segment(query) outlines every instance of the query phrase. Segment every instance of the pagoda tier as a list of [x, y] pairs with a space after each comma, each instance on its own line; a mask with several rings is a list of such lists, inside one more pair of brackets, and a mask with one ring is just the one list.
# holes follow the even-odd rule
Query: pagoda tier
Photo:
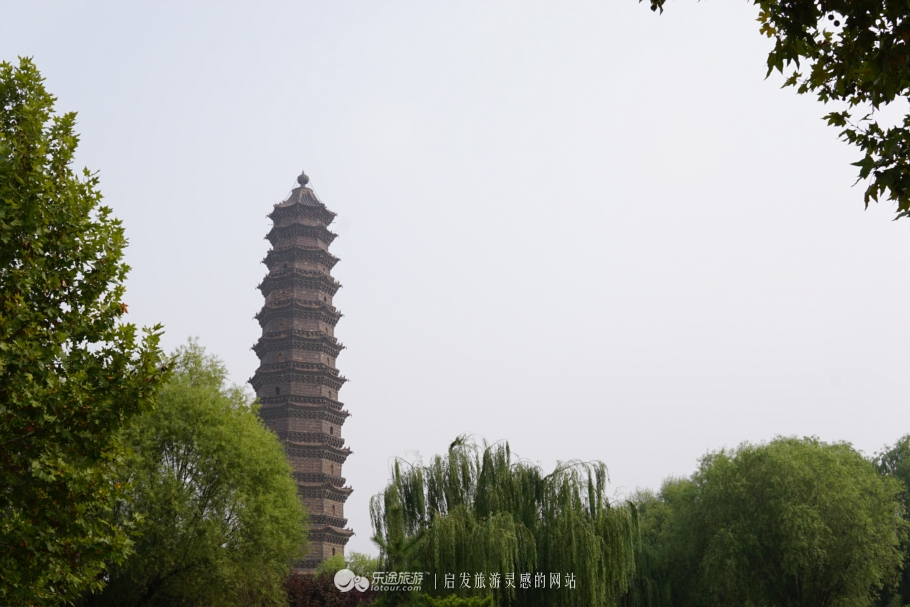
[[311, 419], [322, 419], [322, 414], [340, 416], [344, 419], [351, 414], [342, 409], [343, 405], [336, 400], [319, 396], [302, 396], [295, 394], [289, 394], [273, 395], [269, 394], [259, 397], [259, 402], [263, 404], [259, 409], [259, 416], [263, 419], [275, 419], [279, 417], [297, 417]]
[[326, 250], [315, 246], [307, 246], [292, 244], [279, 249], [275, 248], [270, 250], [263, 262], [268, 267], [285, 267], [289, 264], [294, 264], [302, 261], [331, 270], [339, 260]]
[[269, 296], [276, 292], [279, 296], [275, 299], [281, 300], [292, 296], [291, 290], [309, 290], [317, 295], [317, 301], [323, 293], [334, 296], [341, 285], [336, 281], [325, 271], [314, 271], [295, 268], [273, 270], [258, 287], [269, 302]]
[[[278, 352], [289, 349], [317, 352], [336, 357], [344, 347], [340, 342], [320, 332], [314, 331], [289, 330], [271, 331], [264, 334], [253, 348], [260, 358], [266, 357], [269, 352]], [[310, 318], [331, 324], [318, 315], [308, 316], [303, 313], [295, 316], [299, 318]], [[269, 318], [264, 320], [260, 317], [261, 324], [265, 329], [273, 318]], [[337, 322], [337, 318], [328, 317], [328, 319]], [[286, 316], [278, 316], [278, 320], [283, 320]]]
[[333, 233], [323, 226], [293, 225], [279, 227], [275, 226], [266, 236], [270, 243], [277, 248], [287, 247], [292, 245], [307, 246], [321, 246], [328, 247], [337, 236], [337, 234]]
[[294, 567], [310, 573], [325, 559], [341, 553], [353, 531], [347, 529], [343, 509], [352, 488], [345, 486], [342, 468], [351, 453], [340, 432], [349, 414], [338, 400], [338, 392], [347, 380], [337, 370], [335, 363], [344, 346], [335, 339], [334, 330], [342, 315], [331, 303], [341, 285], [330, 274], [338, 259], [327, 250], [336, 235], [327, 228], [336, 217], [306, 185], [309, 179], [303, 174], [298, 179], [299, 186], [268, 215], [274, 224], [266, 237], [273, 246], [262, 262], [269, 270], [259, 287], [266, 302], [256, 317], [262, 329], [262, 335], [253, 348], [261, 363], [250, 381], [260, 400], [259, 416], [283, 443], [301, 499], [309, 514], [309, 554]]

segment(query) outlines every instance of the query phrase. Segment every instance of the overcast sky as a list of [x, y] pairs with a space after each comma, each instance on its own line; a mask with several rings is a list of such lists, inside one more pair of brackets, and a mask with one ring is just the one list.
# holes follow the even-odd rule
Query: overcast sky
[[816, 435], [826, 441], [849, 441], [869, 455], [910, 430], [910, 220], [894, 222], [891, 202], [863, 209], [861, 185], [852, 188], [858, 154], [822, 122], [825, 107], [763, 76], [769, 41], [759, 36], [755, 9], [743, 2], [675, 0], [662, 17], [635, 1], [527, 2], [109, 2], [0, 2], [0, 59], [33, 56], [62, 111], [77, 111], [81, 145], [77, 164], [99, 172], [106, 201], [125, 224], [129, 242], [128, 318], [141, 325], [164, 323], [168, 350], [194, 336], [225, 360], [236, 383], [246, 382], [259, 363], [250, 348], [261, 333], [257, 321], [270, 209], [287, 195], [302, 168], [326, 206], [338, 213], [335, 274], [344, 286], [334, 301], [344, 314], [337, 333], [347, 347], [337, 364], [350, 381], [340, 394], [352, 414], [343, 429], [353, 453], [343, 471], [354, 491], [346, 506], [356, 550], [372, 552], [367, 500], [385, 485], [391, 457], [441, 453], [460, 432], [509, 441], [517, 453], [550, 469], [558, 459], [601, 459], [608, 465], [616, 495], [692, 472], [705, 452], [780, 435]]

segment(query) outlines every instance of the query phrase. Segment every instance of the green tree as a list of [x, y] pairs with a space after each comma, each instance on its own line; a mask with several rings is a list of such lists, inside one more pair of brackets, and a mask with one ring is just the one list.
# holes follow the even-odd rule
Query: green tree
[[871, 463], [846, 443], [826, 444], [814, 439], [779, 438], [765, 445], [744, 444], [732, 451], [724, 450], [706, 455], [691, 480], [666, 484], [661, 494], [672, 515], [663, 536], [662, 567], [672, 587], [672, 604], [682, 606], [740, 605], [787, 605], [796, 607], [867, 606], [880, 586], [894, 579], [901, 563], [900, 545], [908, 530], [901, 516], [897, 482], [878, 475]]
[[[445, 574], [470, 573], [472, 587], [478, 586], [474, 575], [484, 574], [486, 589], [463, 592], [482, 596], [492, 594], [498, 604], [599, 606], [612, 603], [630, 579], [634, 566], [633, 544], [636, 532], [635, 509], [629, 505], [614, 507], [605, 495], [607, 474], [604, 464], [575, 462], [560, 464], [553, 473], [545, 476], [539, 467], [513, 458], [507, 443], [479, 446], [459, 436], [445, 456], [435, 456], [428, 465], [412, 465], [396, 460], [391, 482], [384, 491], [370, 501], [375, 540], [381, 550], [382, 565], [388, 570], [425, 571], [443, 581]], [[533, 587], [516, 592], [522, 572], [531, 574]], [[500, 588], [490, 590], [489, 575], [499, 574]], [[550, 573], [560, 574], [560, 588], [553, 588]], [[543, 573], [546, 588], [538, 587], [534, 576]], [[506, 587], [506, 574], [514, 574], [514, 588]], [[566, 589], [567, 575], [573, 576], [575, 589]], [[430, 590], [433, 595], [445, 592]]]
[[261, 424], [251, 398], [239, 387], [225, 387], [226, 371], [220, 360], [207, 354], [194, 342], [177, 350], [171, 380], [161, 389], [157, 409], [136, 419], [125, 431], [125, 441], [135, 452], [128, 469], [131, 492], [127, 509], [144, 518], [134, 554], [123, 564], [111, 568], [111, 578], [103, 590], [85, 598], [85, 605], [133, 606], [228, 605], [283, 605], [287, 599], [283, 585], [294, 559], [303, 558], [305, 515], [282, 447], [276, 436]]
[[9, 605], [65, 603], [87, 589], [101, 587], [105, 563], [118, 563], [130, 552], [129, 517], [114, 523], [115, 506], [124, 495], [116, 474], [123, 453], [114, 435], [133, 414], [147, 407], [163, 376], [157, 326], [138, 342], [134, 325], [119, 323], [128, 308], [123, 302], [124, 282], [128, 269], [122, 258], [126, 242], [121, 224], [101, 202], [97, 176], [85, 170], [80, 178], [70, 169], [79, 137], [74, 133], [75, 114], [54, 115], [55, 98], [46, 91], [40, 73], [29, 59], [20, 59], [18, 66], [0, 62], [0, 573], [0, 604]]
[[354, 551], [348, 554], [346, 557], [347, 568], [348, 568], [358, 575], [372, 579], [373, 573], [379, 569], [379, 559], [371, 555]]
[[637, 508], [640, 534], [640, 538], [635, 547], [635, 567], [633, 577], [625, 593], [621, 598], [620, 603], [623, 607], [660, 607], [672, 605], [670, 595], [671, 587], [665, 562], [667, 528], [671, 521], [672, 513], [669, 505], [663, 497], [649, 490], [638, 490], [629, 499]]
[[[879, 109], [898, 100], [906, 103], [910, 89], [910, 13], [906, 0], [751, 0], [759, 9], [760, 33], [774, 40], [774, 47], [767, 57], [768, 76], [775, 70], [787, 76], [785, 86], [795, 86], [799, 94], [814, 93], [821, 102], [839, 102], [842, 110], [829, 113], [825, 118], [830, 125], [841, 128], [841, 138], [859, 147], [864, 156], [853, 165], [859, 167], [859, 180], [869, 180], [864, 197], [866, 206], [884, 196], [897, 204], [897, 218], [910, 216], [910, 114], [906, 110], [901, 124], [893, 127], [881, 126]], [[663, 11], [666, 0], [650, 0], [651, 9]]]
[[[880, 474], [895, 479], [900, 485], [900, 498], [903, 505], [905, 522], [910, 526], [910, 433], [899, 439], [893, 446], [885, 448], [882, 452], [876, 454], [872, 461]], [[879, 599], [879, 604], [883, 607], [910, 605], [910, 541], [905, 541], [903, 548], [903, 565], [899, 581], [894, 585], [884, 588]]]
[[316, 575], [327, 573], [333, 575], [338, 571], [346, 568], [352, 571], [357, 575], [371, 580], [374, 572], [379, 570], [379, 559], [364, 553], [354, 551], [346, 555], [337, 554], [319, 563], [315, 571]]

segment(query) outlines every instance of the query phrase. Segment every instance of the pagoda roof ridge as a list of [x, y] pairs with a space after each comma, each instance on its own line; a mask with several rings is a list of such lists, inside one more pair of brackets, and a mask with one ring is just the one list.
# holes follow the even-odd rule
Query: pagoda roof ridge
[[[304, 412], [324, 412], [346, 418], [351, 416], [350, 412], [341, 408], [344, 404], [328, 399], [323, 400], [337, 403], [337, 407], [333, 404], [326, 403], [322, 404], [307, 404], [291, 401], [284, 401], [278, 404], [269, 404], [275, 397], [268, 397], [260, 398], [260, 412], [272, 414], [287, 413], [291, 411]], [[281, 398], [285, 398], [292, 395], [282, 395]]]
[[328, 259], [328, 261], [332, 267], [340, 261], [338, 257], [334, 255], [326, 248], [316, 246], [306, 245], [296, 242], [292, 242], [288, 244], [277, 246], [273, 246], [262, 260], [267, 266], [270, 260], [284, 260], [296, 258], [314, 258], [321, 259], [325, 264]]
[[289, 297], [278, 301], [268, 302], [264, 304], [262, 310], [269, 309], [275, 310], [290, 307], [297, 307], [311, 309], [323, 309], [332, 315], [337, 314], [340, 319], [343, 315], [336, 307], [320, 300], [305, 299]]
[[257, 374], [262, 373], [268, 373], [272, 372], [292, 369], [296, 370], [311, 371], [318, 374], [327, 374], [340, 381], [345, 382], [348, 380], [341, 375], [339, 370], [324, 363], [316, 363], [293, 360], [288, 360], [279, 362], [262, 364], [257, 371]]
[[280, 331], [270, 331], [263, 334], [251, 349], [255, 352], [257, 348], [261, 348], [269, 344], [279, 343], [289, 339], [293, 341], [296, 338], [304, 342], [326, 344], [332, 350], [337, 350], [339, 353], [346, 348], [342, 343], [333, 337], [321, 331], [305, 331], [301, 329], [285, 329]]
[[327, 525], [320, 525], [318, 526], [313, 526], [309, 528], [309, 533], [311, 534], [315, 532], [324, 532], [332, 533], [346, 537], [351, 537], [355, 533], [349, 529], [344, 529], [333, 526]]
[[[288, 196], [285, 200], [273, 205], [276, 209], [290, 207], [296, 204], [307, 206], [312, 206], [321, 207], [326, 210], [328, 209], [315, 192], [314, 190], [308, 187], [302, 185], [292, 189]], [[335, 213], [328, 211], [334, 215]]]
[[316, 246], [303, 244], [296, 242], [274, 246], [270, 251], [279, 252], [292, 249], [298, 249], [310, 252], [323, 252], [333, 257], [335, 257], [331, 252], [324, 248]]
[[319, 484], [313, 484], [297, 485], [301, 488], [312, 489], [324, 489], [331, 490], [337, 492], [349, 494], [353, 492], [353, 489], [349, 486], [343, 486], [341, 487], [333, 485], [327, 482]]
[[316, 278], [327, 277], [336, 282], [329, 272], [322, 270], [310, 270], [294, 267], [288, 268], [280, 268], [269, 272], [266, 276], [266, 278], [281, 278], [287, 276], [302, 276], [311, 278], [315, 277]]
[[269, 382], [280, 381], [298, 381], [302, 383], [325, 386], [337, 390], [341, 389], [348, 379], [340, 375], [337, 369], [327, 366], [320, 368], [310, 368], [303, 366], [311, 363], [301, 363], [297, 361], [285, 361], [280, 363], [271, 363], [267, 366], [263, 365], [258, 369], [250, 380], [250, 384], [257, 391]]
[[319, 341], [327, 342], [333, 345], [338, 345], [342, 350], [344, 347], [336, 338], [321, 331], [308, 331], [300, 329], [284, 329], [284, 330], [265, 332], [260, 338], [260, 340], [266, 339], [268, 340], [284, 338], [286, 336], [290, 336]]
[[347, 447], [338, 448], [326, 443], [308, 443], [289, 440], [284, 440], [285, 444], [289, 446], [309, 450], [329, 450], [339, 456], [347, 457], [354, 453]]
[[256, 287], [262, 291], [268, 285], [272, 283], [278, 283], [290, 280], [303, 280], [320, 281], [336, 291], [342, 287], [342, 286], [330, 273], [316, 270], [305, 270], [298, 268], [283, 268], [269, 273], [264, 277], [262, 282]]
[[274, 245], [274, 239], [280, 233], [285, 234], [287, 233], [304, 235], [317, 233], [321, 233], [325, 242], [330, 245], [338, 235], [330, 230], [325, 225], [308, 225], [300, 223], [293, 223], [285, 226], [274, 225], [264, 238], [268, 240]]

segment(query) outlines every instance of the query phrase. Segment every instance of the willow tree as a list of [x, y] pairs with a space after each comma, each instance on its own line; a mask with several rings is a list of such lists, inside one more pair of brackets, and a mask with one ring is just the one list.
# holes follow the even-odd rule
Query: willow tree
[[427, 572], [424, 586], [431, 595], [493, 596], [498, 605], [598, 606], [615, 602], [618, 593], [626, 589], [634, 568], [634, 543], [638, 525], [633, 505], [613, 506], [606, 495], [607, 471], [604, 463], [574, 461], [560, 464], [546, 476], [539, 466], [514, 458], [507, 442], [480, 446], [460, 436], [444, 455], [437, 455], [426, 465], [395, 460], [390, 485], [370, 501], [375, 543], [379, 545], [386, 570]]

